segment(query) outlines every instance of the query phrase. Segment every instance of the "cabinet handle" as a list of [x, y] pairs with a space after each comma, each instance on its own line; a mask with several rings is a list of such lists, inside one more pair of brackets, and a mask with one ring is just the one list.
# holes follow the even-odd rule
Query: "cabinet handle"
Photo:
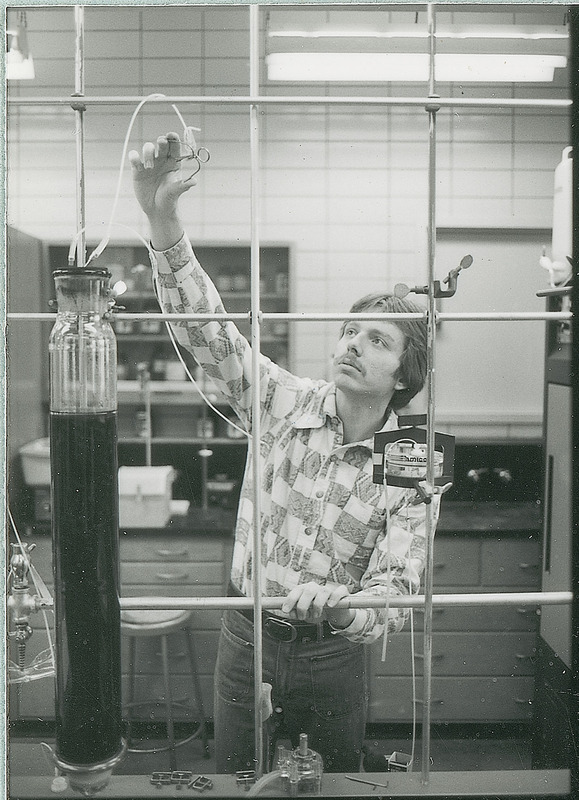
[[533, 656], [527, 654], [515, 653], [515, 658], [519, 660], [523, 660], [527, 659], [532, 660]]
[[168, 558], [172, 557], [181, 558], [189, 555], [187, 548], [182, 550], [178, 550], [156, 549], [156, 554], [164, 558]]
[[538, 568], [539, 564], [532, 564], [524, 562], [522, 562], [518, 564], [519, 568], [523, 570], [534, 569]]
[[[431, 699], [431, 705], [441, 705], [445, 702], [441, 699]], [[416, 704], [423, 705], [425, 701], [422, 699], [417, 699], [415, 700]]]
[[532, 705], [533, 703], [532, 699], [528, 699], [518, 698], [514, 697], [513, 699], [516, 704], [523, 705]]
[[551, 560], [552, 515], [553, 482], [554, 472], [554, 455], [549, 455], [547, 461], [547, 472], [545, 484], [545, 488], [544, 535], [544, 554], [543, 556], [545, 572], [550, 572]]
[[[444, 658], [445, 654], [440, 653], [438, 654], [434, 654], [431, 656], [431, 660], [440, 660]], [[423, 653], [416, 653], [415, 656], [416, 659], [420, 659], [424, 660], [425, 657]]]
[[[443, 615], [446, 610], [446, 609], [442, 607], [434, 607], [432, 610], [433, 615], [437, 614], [441, 615], [442, 613]], [[417, 607], [412, 610], [416, 613], [424, 614], [425, 612], [424, 608], [422, 607]]]
[[437, 562], [439, 563], [434, 563], [433, 568], [436, 569], [441, 569], [447, 566], [448, 565], [444, 562]]
[[155, 577], [160, 581], [171, 582], [178, 582], [186, 580], [189, 576], [188, 572], [183, 572], [181, 573], [156, 573]]
[[524, 616], [527, 615], [532, 612], [532, 613], [536, 613], [532, 610], [527, 608], [518, 608], [517, 611], [517, 613]]

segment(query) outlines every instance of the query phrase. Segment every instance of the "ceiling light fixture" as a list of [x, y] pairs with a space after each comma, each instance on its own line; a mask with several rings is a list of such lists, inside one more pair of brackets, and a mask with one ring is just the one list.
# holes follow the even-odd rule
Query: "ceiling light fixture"
[[[440, 40], [453, 39], [479, 39], [483, 40], [494, 39], [522, 40], [531, 41], [568, 39], [568, 32], [564, 26], [527, 26], [511, 27], [496, 25], [479, 25], [467, 27], [454, 26], [450, 28], [439, 27], [434, 34], [435, 38]], [[293, 29], [268, 30], [268, 38], [300, 38], [304, 39], [343, 38], [358, 39], [362, 38], [395, 39], [426, 39], [429, 35], [427, 30], [416, 25], [411, 27], [395, 24], [389, 24], [382, 29], [371, 28], [349, 29], [332, 28], [315, 30]]]
[[[344, 52], [327, 53], [313, 52], [277, 52], [266, 56], [268, 79], [272, 81], [325, 82], [421, 82], [429, 80], [429, 55], [421, 53], [366, 53]], [[509, 54], [436, 54], [435, 59], [435, 73], [437, 81], [462, 83], [475, 82], [487, 83], [502, 82], [549, 82], [553, 80], [555, 68], [565, 68], [567, 61], [565, 56]]]
[[[298, 12], [275, 8], [268, 12], [266, 28], [266, 54], [267, 76], [270, 81], [365, 83], [402, 82], [418, 83], [428, 81], [430, 62], [428, 41], [431, 34], [427, 25], [418, 24], [415, 13], [405, 15], [396, 11], [397, 21], [392, 21], [392, 14], [372, 10], [355, 14], [336, 9], [328, 13], [310, 10]], [[519, 24], [497, 24], [497, 15], [488, 14], [488, 23], [479, 17], [471, 23], [463, 13], [461, 22], [448, 22], [448, 17], [431, 32], [435, 38], [435, 78], [437, 82], [472, 83], [543, 83], [555, 80], [555, 70], [567, 67], [569, 31], [566, 23], [558, 24], [556, 15], [544, 15], [543, 25], [529, 15], [520, 15]]]
[[29, 80], [34, 79], [35, 75], [33, 60], [28, 45], [26, 27], [26, 15], [24, 11], [18, 11], [17, 27], [6, 29], [5, 75], [7, 80]]

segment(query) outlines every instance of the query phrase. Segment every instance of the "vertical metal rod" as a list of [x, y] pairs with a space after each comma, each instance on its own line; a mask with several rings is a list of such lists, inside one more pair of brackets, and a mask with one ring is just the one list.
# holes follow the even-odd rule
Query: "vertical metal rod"
[[[73, 101], [72, 106], [75, 112], [76, 168], [77, 173], [76, 194], [77, 218], [77, 266], [83, 268], [86, 262], [86, 241], [85, 230], [86, 222], [84, 150], [84, 114], [86, 107], [84, 103]], [[84, 98], [85, 91], [84, 70], [84, 6], [74, 6], [75, 30], [75, 85], [74, 98]]]
[[[252, 570], [254, 609], [254, 683], [255, 701], [254, 716], [255, 738], [255, 769], [258, 779], [263, 773], [263, 731], [261, 713], [262, 663], [263, 658], [261, 618], [262, 610], [261, 550], [260, 445], [260, 321], [259, 199], [260, 190], [259, 171], [259, 125], [258, 106], [253, 102], [250, 106], [251, 227], [251, 335], [252, 357], [252, 435], [250, 444], [253, 451], [253, 546]], [[250, 95], [255, 98], [259, 93], [259, 5], [249, 5], [250, 42]]]
[[[439, 107], [433, 102], [426, 107], [429, 117], [428, 176], [428, 283], [427, 358], [428, 371], [427, 380], [427, 462], [426, 479], [429, 487], [434, 487], [434, 447], [435, 357], [436, 323], [436, 301], [434, 295], [434, 282], [436, 231], [435, 211], [436, 207], [436, 113]], [[422, 736], [422, 783], [427, 784], [429, 780], [430, 756], [430, 723], [432, 674], [433, 568], [433, 556], [434, 520], [433, 503], [426, 504], [426, 561], [424, 581], [425, 606], [424, 613], [423, 651], [424, 659]], [[427, 8], [428, 12], [429, 56], [429, 97], [435, 102], [435, 13], [433, 4], [429, 3]]]

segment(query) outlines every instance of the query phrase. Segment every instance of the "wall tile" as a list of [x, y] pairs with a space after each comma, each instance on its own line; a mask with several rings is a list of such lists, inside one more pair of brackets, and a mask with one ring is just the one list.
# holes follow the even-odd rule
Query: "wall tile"
[[[424, 284], [426, 277], [428, 116], [422, 107], [359, 105], [264, 105], [260, 118], [262, 215], [260, 230], [261, 239], [290, 245], [293, 275], [292, 300], [297, 310], [346, 310], [355, 297], [386, 283]], [[441, 109], [437, 116], [437, 224], [451, 228], [550, 228], [552, 216], [553, 173], [569, 137], [567, 109]], [[248, 7], [168, 5], [87, 8], [87, 87], [94, 94], [245, 95], [248, 91]], [[8, 218], [16, 227], [48, 241], [69, 240], [76, 226], [75, 118], [69, 106], [8, 109]], [[194, 241], [250, 242], [249, 188], [250, 184], [249, 113], [244, 106], [182, 103], [180, 109], [188, 123], [202, 128], [197, 142], [207, 146], [212, 154], [195, 187], [183, 200], [183, 214]], [[133, 106], [90, 107], [85, 116], [87, 215], [97, 238], [108, 219], [119, 173], [122, 147]], [[71, 8], [31, 8], [28, 21], [37, 74], [35, 82], [8, 85], [10, 97], [69, 95], [74, 87], [74, 20]], [[476, 326], [465, 326], [460, 337], [461, 350], [445, 353], [443, 332], [440, 369], [445, 377], [439, 401], [441, 414], [464, 412], [493, 419], [495, 435], [529, 436], [537, 427], [525, 421], [507, 426], [492, 413], [504, 412], [504, 398], [488, 389], [494, 379], [491, 367], [482, 367], [473, 378], [476, 391], [456, 391], [456, 373], [469, 376], [480, 333]], [[295, 325], [295, 369], [301, 374], [328, 375], [338, 325]], [[388, 94], [424, 98], [423, 85], [293, 85], [264, 83], [263, 92], [278, 95], [378, 97]], [[553, 86], [443, 86], [444, 91], [458, 97], [567, 97], [567, 88], [556, 82]], [[180, 130], [180, 123], [168, 104], [144, 106], [132, 132], [131, 148], [170, 129]], [[528, 390], [510, 395], [508, 413], [513, 419], [529, 397], [538, 416], [541, 408], [530, 382], [541, 374], [542, 356], [538, 351], [518, 376]], [[116, 217], [146, 237], [147, 224], [133, 199], [126, 164]], [[462, 418], [456, 423], [461, 436], [488, 434], [489, 427]], [[484, 18], [485, 11], [438, 11], [438, 20]], [[113, 241], [131, 240], [131, 232], [114, 229]], [[395, 9], [390, 18], [403, 21], [409, 12]], [[291, 8], [276, 8], [275, 13], [292, 14]], [[490, 303], [485, 286], [479, 299]]]
[[157, 58], [161, 59], [170, 58], [180, 58], [189, 59], [202, 57], [202, 50], [204, 39], [202, 32], [188, 27], [184, 30], [172, 30], [166, 31], [162, 30], [146, 31], [142, 32], [142, 54], [148, 58]]

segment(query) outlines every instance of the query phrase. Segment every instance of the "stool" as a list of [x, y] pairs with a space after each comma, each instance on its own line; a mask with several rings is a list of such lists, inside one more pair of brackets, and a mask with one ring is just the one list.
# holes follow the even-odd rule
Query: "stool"
[[[205, 759], [210, 757], [206, 721], [196, 663], [196, 658], [193, 639], [189, 625], [191, 615], [191, 611], [161, 611], [138, 610], [121, 612], [121, 633], [129, 636], [129, 684], [127, 708], [128, 734], [128, 752], [153, 753], [169, 751], [170, 767], [172, 771], [176, 770], [176, 748], [198, 737], [203, 743]], [[168, 745], [164, 747], [145, 749], [131, 747], [131, 709], [136, 706], [150, 704], [152, 701], [134, 701], [137, 643], [138, 637], [157, 637], [160, 642], [165, 698], [165, 702]], [[177, 742], [175, 741], [173, 711], [174, 703], [172, 697], [168, 645], [169, 635], [181, 633], [185, 639], [189, 661], [196, 707], [200, 721], [198, 728], [193, 734]]]

